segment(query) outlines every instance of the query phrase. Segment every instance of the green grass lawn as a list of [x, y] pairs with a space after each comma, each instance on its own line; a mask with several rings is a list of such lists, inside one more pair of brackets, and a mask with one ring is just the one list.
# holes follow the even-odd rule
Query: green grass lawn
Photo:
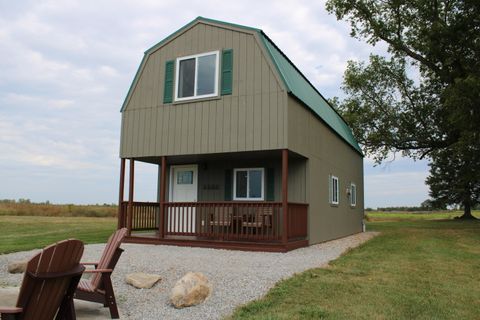
[[[464, 213], [461, 211], [446, 211], [424, 212], [387, 212], [371, 211], [366, 213], [368, 221], [381, 221], [394, 220], [398, 221], [403, 220], [431, 220], [450, 219], [461, 216]], [[480, 211], [475, 210], [471, 213], [480, 218]]]
[[[417, 216], [413, 219], [404, 217], [393, 220], [368, 222], [367, 230], [380, 231], [380, 235], [336, 260], [327, 268], [309, 270], [279, 283], [262, 299], [238, 308], [231, 318], [236, 319], [480, 319], [480, 221], [438, 220], [427, 220], [422, 216]], [[429, 218], [438, 219], [437, 215]]]
[[106, 242], [109, 237], [116, 227], [116, 218], [78, 217], [53, 217], [31, 216], [4, 216], [0, 215], [0, 254], [45, 247], [45, 246], [57, 241], [70, 238], [75, 238], [81, 240], [85, 243], [93, 243]]

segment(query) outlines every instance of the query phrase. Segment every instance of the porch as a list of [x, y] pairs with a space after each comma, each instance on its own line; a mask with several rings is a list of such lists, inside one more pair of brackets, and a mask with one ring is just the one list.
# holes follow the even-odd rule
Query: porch
[[[125, 166], [126, 159], [122, 159], [121, 166], [118, 227], [128, 227], [129, 233], [126, 241], [135, 243], [163, 244], [261, 251], [279, 251], [283, 252], [308, 245], [307, 235], [308, 225], [308, 204], [303, 201], [292, 201], [288, 195], [289, 180], [299, 180], [298, 177], [289, 177], [289, 153], [287, 149], [268, 152], [228, 155], [229, 163], [226, 167], [214, 161], [225, 162], [215, 155], [191, 158], [185, 157], [162, 157], [158, 159], [142, 159], [142, 161], [159, 164], [158, 202], [141, 202], [133, 200], [134, 174], [134, 164], [136, 159], [130, 159], [129, 201], [123, 201]], [[247, 167], [255, 167], [254, 172], [242, 172], [248, 169], [233, 169], [236, 161]], [[302, 199], [302, 191], [294, 190], [293, 198]], [[291, 161], [295, 162], [299, 159], [290, 155]], [[219, 181], [224, 181], [224, 186], [220, 186]], [[201, 169], [194, 169], [200, 163]]]

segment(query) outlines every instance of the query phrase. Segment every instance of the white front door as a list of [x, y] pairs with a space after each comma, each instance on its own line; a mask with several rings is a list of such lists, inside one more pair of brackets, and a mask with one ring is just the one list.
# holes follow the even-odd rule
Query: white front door
[[[177, 166], [171, 166], [170, 175], [170, 189], [169, 196], [170, 202], [197, 202], [198, 184], [198, 165], [179, 165]], [[167, 230], [171, 232], [190, 233], [195, 232], [195, 211], [196, 213], [195, 207], [183, 206], [185, 207], [174, 207], [169, 209], [167, 225], [168, 226]]]

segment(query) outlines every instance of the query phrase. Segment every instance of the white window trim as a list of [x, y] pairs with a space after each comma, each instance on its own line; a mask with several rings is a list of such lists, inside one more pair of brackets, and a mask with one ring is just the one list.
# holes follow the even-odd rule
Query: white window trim
[[[233, 198], [234, 200], [245, 201], [263, 201], [264, 199], [264, 194], [265, 176], [265, 172], [264, 168], [237, 168], [233, 170], [234, 179], [233, 180]], [[259, 198], [252, 198], [248, 197], [249, 193], [249, 177], [247, 174], [247, 197], [243, 198], [244, 197], [237, 197], [236, 194], [236, 173], [239, 171], [249, 171], [252, 170], [259, 170], [262, 172], [261, 185], [261, 197]]]
[[[355, 183], [351, 183], [350, 186], [350, 205], [353, 207], [355, 207], [357, 203], [356, 199], [357, 197], [357, 188]], [[354, 189], [355, 189], [355, 192], [351, 191]]]
[[[335, 176], [331, 175], [330, 178], [331, 180], [330, 185], [329, 187], [331, 188], [330, 193], [331, 196], [330, 203], [334, 205], [338, 205], [339, 203], [339, 191], [340, 187], [339, 184], [339, 180], [337, 176]], [[334, 192], [336, 191], [336, 201], [334, 201]], [[336, 190], [334, 188], [334, 179], [336, 182]]]
[[[201, 98], [214, 97], [218, 96], [219, 60], [219, 51], [214, 51], [210, 52], [187, 56], [176, 58], [176, 68], [175, 75], [176, 73], [175, 84], [175, 88], [174, 101], [183, 101], [197, 99]], [[198, 58], [204, 56], [211, 55], [216, 54], [216, 68], [214, 84], [214, 93], [211, 94], [197, 95], [198, 69]], [[190, 58], [195, 58], [195, 70], [194, 91], [194, 95], [190, 97], [178, 97], [179, 73], [179, 65], [182, 60], [192, 59]]]

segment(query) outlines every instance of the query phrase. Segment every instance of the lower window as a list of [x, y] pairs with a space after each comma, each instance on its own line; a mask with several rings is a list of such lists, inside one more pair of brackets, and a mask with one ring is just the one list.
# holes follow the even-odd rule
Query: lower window
[[245, 169], [234, 169], [234, 200], [264, 200], [264, 168], [247, 168]]
[[332, 204], [338, 205], [339, 203], [339, 181], [338, 177], [331, 175], [329, 178], [329, 202]]
[[351, 183], [350, 190], [350, 204], [352, 207], [356, 206], [356, 198], [357, 194], [356, 189], [356, 185], [353, 183]]

